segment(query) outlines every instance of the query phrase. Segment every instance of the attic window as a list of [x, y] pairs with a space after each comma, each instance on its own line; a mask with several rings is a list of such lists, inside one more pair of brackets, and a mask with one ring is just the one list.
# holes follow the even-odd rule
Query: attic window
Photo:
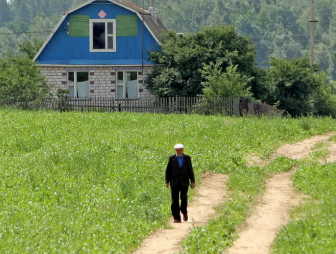
[[114, 19], [108, 19], [104, 20], [100, 19], [91, 19], [90, 22], [90, 52], [116, 52], [116, 20]]

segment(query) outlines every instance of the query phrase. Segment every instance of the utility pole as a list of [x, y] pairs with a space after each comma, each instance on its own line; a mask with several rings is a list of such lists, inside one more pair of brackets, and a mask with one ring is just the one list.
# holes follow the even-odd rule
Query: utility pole
[[311, 52], [311, 56], [310, 63], [312, 67], [314, 63], [314, 40], [315, 24], [319, 20], [315, 20], [315, 0], [311, 0], [311, 19], [308, 21], [311, 22]]

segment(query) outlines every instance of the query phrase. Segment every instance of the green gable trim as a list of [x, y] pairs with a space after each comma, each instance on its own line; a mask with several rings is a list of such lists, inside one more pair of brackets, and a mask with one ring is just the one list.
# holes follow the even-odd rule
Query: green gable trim
[[123, 36], [138, 36], [138, 19], [137, 15], [118, 15], [116, 16], [117, 30], [117, 35], [118, 37]]
[[89, 25], [90, 15], [70, 15], [69, 26], [69, 36], [76, 37], [89, 37]]

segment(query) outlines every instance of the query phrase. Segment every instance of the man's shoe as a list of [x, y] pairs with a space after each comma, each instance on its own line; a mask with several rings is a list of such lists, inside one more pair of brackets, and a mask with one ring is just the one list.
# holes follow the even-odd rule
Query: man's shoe
[[175, 219], [174, 218], [174, 223], [181, 223], [181, 220]]
[[183, 213], [183, 219], [184, 221], [188, 221], [188, 216], [186, 212], [184, 215]]

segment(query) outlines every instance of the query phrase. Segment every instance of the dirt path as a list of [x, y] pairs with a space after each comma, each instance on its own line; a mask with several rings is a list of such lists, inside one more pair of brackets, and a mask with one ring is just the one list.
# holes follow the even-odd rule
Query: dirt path
[[188, 205], [188, 212], [189, 222], [173, 223], [172, 219], [169, 220], [168, 225], [172, 229], [160, 229], [144, 241], [138, 250], [132, 253], [135, 254], [150, 254], [165, 253], [163, 254], [179, 253], [181, 250], [179, 243], [186, 237], [191, 229], [196, 226], [205, 224], [215, 213], [213, 207], [217, 206], [226, 201], [226, 183], [228, 179], [228, 175], [206, 173], [200, 186], [195, 189], [196, 193], [191, 204]]
[[253, 214], [249, 217], [245, 223], [245, 226], [239, 234], [239, 239], [235, 242], [233, 247], [224, 253], [233, 254], [257, 254], [270, 253], [272, 243], [280, 227], [289, 221], [289, 210], [300, 203], [300, 198], [295, 193], [291, 178], [295, 171], [285, 173], [275, 175], [270, 179], [269, 179], [266, 185], [267, 191], [261, 198], [260, 203], [255, 208]]
[[332, 136], [336, 135], [336, 134], [335, 130], [334, 132], [329, 132], [322, 135], [314, 136], [310, 138], [294, 144], [288, 144], [284, 145], [277, 149], [275, 153], [268, 159], [263, 161], [259, 157], [251, 155], [248, 155], [246, 159], [249, 166], [253, 166], [253, 165], [262, 167], [267, 165], [273, 161], [276, 157], [281, 155], [284, 156], [294, 159], [302, 159], [308, 155], [312, 150], [314, 147], [316, 143], [321, 142], [327, 141]]
[[[294, 171], [285, 173], [276, 174], [266, 183], [266, 193], [260, 199], [252, 214], [247, 220], [243, 228], [241, 229], [239, 238], [230, 249], [225, 252], [231, 254], [266, 254], [270, 253], [272, 243], [277, 233], [281, 227], [289, 222], [289, 210], [298, 205], [302, 201], [301, 196], [295, 193], [291, 179]], [[225, 193], [228, 176], [224, 175], [206, 173], [200, 186], [196, 188], [196, 193], [192, 203], [188, 206], [189, 214], [189, 221], [179, 224], [173, 223], [172, 219], [169, 220], [168, 225], [169, 229], [160, 229], [143, 241], [142, 245], [132, 254], [166, 254], [179, 253], [181, 250], [179, 243], [186, 237], [191, 229], [196, 226], [205, 224], [215, 214], [215, 210], [211, 208], [217, 206], [226, 201]], [[252, 164], [262, 166], [272, 161], [277, 156], [281, 155], [295, 159], [301, 159], [307, 156], [318, 142], [325, 141], [336, 134], [336, 132], [330, 132], [323, 135], [315, 136], [292, 145], [285, 145], [279, 148], [271, 159], [261, 162], [251, 158]], [[330, 162], [336, 160], [336, 145], [330, 146], [330, 155], [324, 160]]]
[[308, 139], [307, 139], [295, 144], [285, 145], [281, 146], [280, 148], [276, 150], [276, 156], [281, 155], [294, 159], [302, 159], [308, 155], [312, 150], [315, 144], [319, 142], [325, 141], [336, 134], [336, 132], [329, 132], [323, 135], [315, 136], [314, 136]]
[[[289, 222], [289, 211], [295, 206], [299, 205], [302, 199], [302, 197], [295, 193], [295, 189], [293, 188], [291, 178], [295, 171], [278, 174], [269, 179], [266, 185], [266, 193], [261, 197], [260, 202], [254, 209], [253, 213], [246, 221], [244, 227], [240, 230], [239, 238], [230, 249], [223, 253], [231, 254], [267, 254], [271, 252], [271, 246], [276, 235], [282, 226]], [[315, 136], [298, 143], [290, 145], [284, 145], [277, 150], [275, 156], [281, 155], [295, 159], [302, 159], [307, 156], [318, 142], [325, 141], [336, 134], [336, 132], [330, 132], [323, 135]], [[334, 144], [330, 149], [330, 153], [326, 160], [327, 162], [336, 161], [336, 147]]]

